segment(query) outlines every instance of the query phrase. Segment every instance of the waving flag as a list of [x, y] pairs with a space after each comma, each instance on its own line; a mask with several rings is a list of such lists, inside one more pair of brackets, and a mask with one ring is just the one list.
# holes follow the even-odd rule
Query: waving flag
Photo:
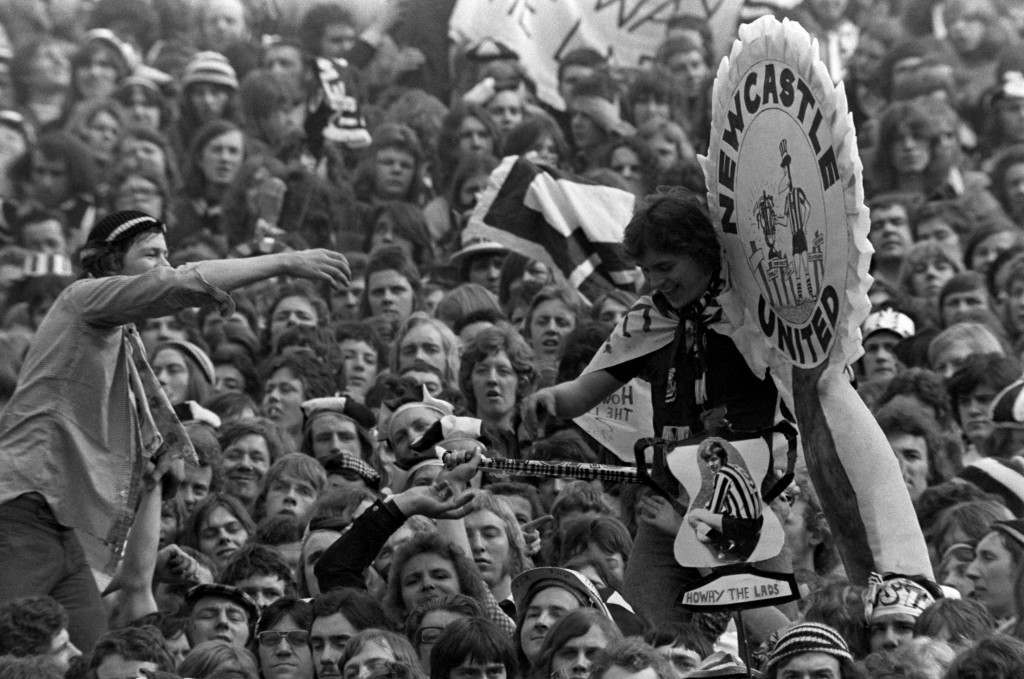
[[525, 256], [545, 263], [569, 285], [591, 300], [613, 287], [633, 289], [637, 276], [635, 267], [625, 260], [621, 244], [624, 229], [633, 214], [634, 196], [623, 190], [591, 183], [517, 156], [509, 156], [492, 172], [488, 186], [479, 200], [466, 228], [465, 236], [498, 242]]

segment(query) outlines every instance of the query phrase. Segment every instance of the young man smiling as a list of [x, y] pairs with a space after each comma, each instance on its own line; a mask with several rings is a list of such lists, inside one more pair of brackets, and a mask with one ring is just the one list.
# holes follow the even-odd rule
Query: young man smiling
[[[732, 341], [720, 328], [721, 310], [715, 298], [723, 286], [720, 268], [720, 246], [707, 213], [696, 194], [679, 192], [649, 196], [642, 202], [624, 232], [624, 251], [642, 268], [650, 294], [634, 304], [589, 365], [578, 378], [545, 388], [524, 399], [522, 413], [527, 430], [538, 430], [540, 416], [571, 418], [585, 413], [636, 376], [651, 383], [654, 435], [674, 441], [716, 431], [726, 419], [736, 431], [756, 431], [773, 425], [779, 397], [771, 378], [757, 379]], [[673, 605], [674, 596], [699, 577], [695, 570], [680, 568], [673, 556], [674, 536], [646, 523], [641, 513], [636, 543], [626, 572], [623, 595], [650, 615], [654, 624], [687, 623], [690, 615]]]

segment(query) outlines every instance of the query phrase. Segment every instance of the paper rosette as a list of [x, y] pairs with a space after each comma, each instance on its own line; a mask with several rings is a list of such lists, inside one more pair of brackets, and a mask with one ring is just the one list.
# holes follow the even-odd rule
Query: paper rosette
[[784, 399], [792, 404], [792, 382], [788, 378], [788, 366], [813, 367], [825, 360], [846, 367], [862, 353], [859, 327], [870, 310], [866, 293], [872, 281], [868, 271], [872, 249], [868, 240], [869, 219], [863, 193], [854, 126], [842, 84], [834, 85], [819, 55], [817, 42], [797, 23], [764, 17], [739, 28], [739, 38], [719, 66], [712, 107], [712, 128], [708, 155], [699, 159], [707, 179], [709, 207], [723, 246], [723, 268], [728, 286], [718, 299], [734, 327], [733, 339], [757, 375], [772, 367]]

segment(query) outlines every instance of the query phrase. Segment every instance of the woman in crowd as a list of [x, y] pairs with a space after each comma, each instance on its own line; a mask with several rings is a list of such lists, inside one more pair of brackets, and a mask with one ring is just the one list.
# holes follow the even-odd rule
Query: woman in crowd
[[189, 150], [185, 180], [180, 197], [176, 199], [172, 207], [177, 233], [205, 233], [223, 237], [221, 224], [222, 214], [221, 202], [245, 159], [246, 147], [243, 132], [236, 124], [226, 120], [214, 120], [196, 132]]
[[186, 401], [205, 403], [212, 393], [215, 376], [214, 366], [210, 358], [202, 348], [185, 340], [159, 343], [154, 349], [149, 359], [155, 374], [172, 405], [177, 405]]

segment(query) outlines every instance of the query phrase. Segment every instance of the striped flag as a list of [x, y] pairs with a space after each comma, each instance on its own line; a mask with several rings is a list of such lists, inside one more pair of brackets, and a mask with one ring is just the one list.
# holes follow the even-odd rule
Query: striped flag
[[492, 172], [488, 186], [480, 198], [466, 228], [465, 236], [498, 242], [525, 256], [545, 263], [562, 279], [591, 301], [613, 287], [633, 289], [637, 278], [637, 269], [626, 261], [621, 244], [624, 228], [632, 216], [635, 198], [629, 192], [588, 182], [518, 156], [509, 156]]

